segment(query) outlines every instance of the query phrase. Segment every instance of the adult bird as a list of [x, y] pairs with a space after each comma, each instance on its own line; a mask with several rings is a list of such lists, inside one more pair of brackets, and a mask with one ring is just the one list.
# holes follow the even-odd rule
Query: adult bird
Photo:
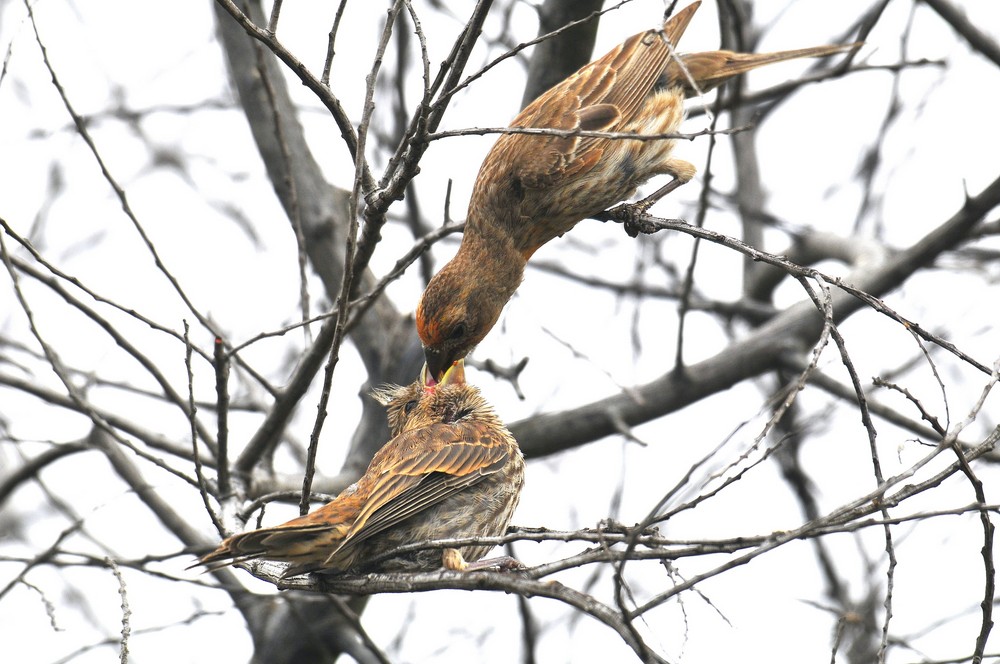
[[481, 561], [494, 545], [471, 545], [453, 549], [425, 549], [394, 555], [392, 551], [402, 546], [431, 540], [504, 535], [517, 503], [524, 480], [524, 460], [515, 440], [477, 389], [465, 382], [464, 364], [457, 361], [433, 387], [422, 377], [410, 386], [379, 389], [374, 395], [387, 406], [392, 439], [375, 454], [365, 474], [328, 504], [308, 514], [276, 526], [238, 533], [228, 538], [196, 563], [213, 568], [253, 559], [265, 559], [290, 563], [282, 577], [314, 572], [337, 574], [397, 571], [429, 571], [442, 568], [462, 570], [496, 566], [507, 570], [520, 564], [508, 557]]
[[[637, 207], [642, 212], [654, 201], [692, 179], [696, 170], [692, 164], [672, 157], [673, 139], [638, 140], [595, 136], [502, 134], [486, 157], [480, 169], [471, 196], [462, 243], [455, 257], [430, 280], [416, 309], [416, 324], [432, 382], [439, 379], [453, 362], [466, 356], [494, 326], [502, 309], [522, 281], [525, 263], [540, 246], [573, 228], [580, 221], [632, 196], [637, 187], [656, 175], [667, 174], [673, 179]], [[685, 98], [713, 89], [731, 77], [763, 65], [796, 58], [825, 56], [853, 48], [855, 44], [827, 46], [760, 54], [743, 54], [724, 50], [680, 55], [673, 50], [701, 2], [692, 3], [667, 20], [662, 29], [637, 33], [599, 59], [585, 66], [529, 104], [510, 124], [516, 128], [543, 128], [569, 131], [662, 134], [675, 133], [683, 118]]]

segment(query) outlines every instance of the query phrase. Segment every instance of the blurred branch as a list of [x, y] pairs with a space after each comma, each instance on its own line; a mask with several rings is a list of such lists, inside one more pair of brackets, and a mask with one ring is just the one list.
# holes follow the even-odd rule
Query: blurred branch
[[[742, 239], [751, 246], [763, 247], [763, 228], [752, 212], [766, 207], [756, 142], [756, 130], [735, 134], [731, 142], [733, 154], [734, 169], [738, 176], [735, 180], [733, 198], [741, 220]], [[752, 21], [752, 2], [730, 0], [720, 4], [719, 22], [722, 48], [740, 52], [755, 52], [761, 34]], [[732, 123], [737, 126], [760, 122], [759, 109], [742, 102], [746, 87], [746, 76], [740, 76], [728, 83], [719, 94], [714, 112], [710, 117], [714, 121], [725, 102], [732, 102]], [[766, 266], [744, 256], [743, 265], [743, 293], [749, 296], [753, 291], [758, 273], [766, 270]]]
[[[257, 561], [239, 564], [257, 577], [286, 590], [296, 589], [322, 593], [372, 594], [421, 592], [445, 589], [490, 590], [517, 594], [524, 597], [545, 597], [563, 602], [593, 617], [614, 630], [644, 661], [661, 661], [628, 627], [628, 622], [707, 579], [744, 564], [789, 542], [876, 527], [886, 527], [929, 518], [997, 510], [997, 506], [978, 503], [957, 508], [890, 517], [884, 511], [941, 484], [944, 479], [962, 471], [962, 466], [993, 449], [1000, 437], [1000, 427], [957, 462], [920, 481], [913, 481], [915, 474], [948, 447], [939, 445], [906, 470], [884, 480], [875, 490], [793, 530], [758, 536], [744, 536], [727, 540], [679, 541], [660, 537], [654, 530], [608, 524], [600, 528], [575, 531], [554, 531], [546, 529], [512, 529], [502, 538], [463, 538], [415, 543], [385, 554], [389, 556], [417, 550], [451, 548], [480, 543], [502, 544], [517, 541], [594, 542], [597, 546], [560, 560], [515, 573], [443, 571], [413, 574], [370, 574], [357, 577], [314, 574], [282, 579], [285, 564]], [[682, 582], [628, 611], [617, 610], [557, 581], [543, 579], [555, 573], [588, 564], [649, 560], [659, 561], [726, 553], [734, 556], [710, 570]], [[625, 550], [614, 548], [632, 542]], [[881, 511], [881, 518], [869, 517]], [[898, 486], [896, 493], [888, 492]]]
[[[122, 452], [118, 445], [150, 461], [155, 465], [192, 485], [197, 486], [195, 480], [172, 468], [165, 462], [146, 453], [119, 434], [117, 430], [94, 409], [81, 389], [75, 385], [56, 349], [49, 343], [36, 323], [35, 314], [22, 289], [18, 270], [15, 267], [13, 257], [9, 254], [3, 234], [0, 234], [0, 256], [10, 278], [16, 300], [27, 321], [31, 333], [43, 352], [49, 366], [66, 390], [68, 400], [74, 409], [86, 415], [94, 425], [87, 443], [105, 452], [106, 456], [112, 454], [121, 456]], [[174, 523], [169, 514], [164, 514], [163, 525], [170, 528]], [[181, 408], [188, 412], [185, 405]]]
[[[78, 412], [86, 416], [91, 412], [112, 427], [138, 439], [144, 444], [153, 449], [165, 452], [186, 460], [190, 460], [191, 453], [189, 448], [181, 445], [161, 434], [142, 428], [134, 421], [90, 404], [79, 404], [70, 397], [41, 386], [35, 382], [0, 373], [0, 385], [4, 385], [23, 393], [31, 395], [45, 402], [73, 412]], [[214, 461], [206, 461], [207, 465], [214, 466]]]
[[72, 119], [77, 131], [96, 161], [103, 177], [114, 193], [120, 204], [123, 212], [132, 224], [152, 257], [157, 268], [168, 282], [187, 308], [203, 327], [216, 336], [223, 336], [193, 304], [179, 282], [162, 261], [154, 244], [132, 209], [125, 191], [111, 173], [88, 129], [87, 122], [76, 111], [60, 81], [60, 78], [50, 62], [47, 49], [38, 29], [31, 3], [26, 1], [25, 4], [36, 41], [39, 47], [47, 71], [65, 109]]
[[971, 47], [1000, 67], [1000, 45], [988, 35], [975, 26], [957, 6], [948, 0], [923, 0], [924, 4], [930, 7], [961, 36], [966, 40]]
[[[871, 412], [884, 420], [909, 431], [923, 439], [932, 440], [938, 435], [935, 429], [906, 416], [898, 410], [868, 397], [868, 406]], [[854, 390], [821, 372], [814, 372], [809, 375], [808, 382], [813, 385], [838, 398], [855, 403], [857, 398]], [[802, 362], [796, 358], [789, 356], [783, 360], [790, 369], [801, 372]], [[994, 461], [1000, 461], [995, 452], [984, 456]], [[967, 450], [971, 448], [970, 443], [959, 441], [960, 445]], [[877, 378], [874, 385], [879, 386], [882, 382]]]
[[[326, 107], [341, 131], [341, 135], [354, 161], [358, 159], [358, 138], [351, 120], [332, 91], [311, 73], [309, 69], [286, 49], [273, 34], [257, 26], [263, 13], [258, 2], [247, 3], [253, 16], [247, 16], [232, 0], [217, 0], [217, 17], [221, 9], [229, 14], [234, 20], [248, 35], [262, 44], [279, 58]], [[362, 175], [367, 190], [374, 186], [374, 177], [366, 170]], [[232, 23], [219, 19], [220, 28]]]
[[[0, 225], [5, 233], [15, 241], [31, 255], [32, 259], [57, 278], [79, 289], [95, 301], [112, 307], [148, 326], [183, 343], [183, 336], [174, 330], [158, 323], [133, 309], [129, 309], [114, 301], [99, 294], [76, 277], [68, 274], [51, 263], [37, 250], [27, 238], [23, 237], [14, 230], [5, 218], [0, 217]], [[43, 278], [39, 271], [31, 269], [30, 274], [44, 283], [54, 285], [57, 281]], [[21, 259], [12, 257], [15, 264], [24, 271], [30, 269], [29, 264]], [[191, 349], [204, 359], [208, 359], [209, 355], [202, 348], [192, 347]], [[264, 387], [270, 387], [267, 383], [262, 381]]]
[[184, 396], [175, 390], [161, 369], [151, 358], [141, 351], [110, 321], [69, 293], [59, 281], [42, 273], [31, 265], [15, 257], [9, 257], [10, 267], [15, 268], [51, 289], [71, 307], [82, 314], [100, 328], [123, 350], [144, 369], [147, 374], [160, 386], [165, 402], [177, 407], [193, 425], [200, 439], [214, 452], [216, 448], [215, 438], [196, 417]]
[[9, 496], [20, 486], [37, 477], [41, 471], [50, 465], [67, 456], [92, 449], [88, 444], [87, 439], [77, 441], [60, 443], [29, 459], [21, 465], [0, 477], [0, 506], [4, 505]]
[[536, 45], [531, 57], [521, 104], [522, 108], [591, 60], [601, 13], [602, 0], [546, 0], [537, 9], [539, 20], [538, 36], [541, 40]]
[[[479, 0], [433, 83], [428, 84], [426, 78], [424, 95], [408, 129], [392, 157], [377, 188], [365, 188], [365, 224], [353, 265], [354, 271], [359, 271], [368, 265], [380, 237], [380, 231], [386, 220], [385, 214], [391, 204], [402, 199], [408, 185], [419, 171], [419, 163], [428, 147], [427, 134], [436, 131], [458, 86], [458, 82], [472, 53], [493, 0]], [[415, 29], [420, 30], [419, 23], [415, 23]], [[405, 383], [407, 379], [398, 382]]]
[[[702, 582], [728, 570], [742, 565], [786, 543], [794, 540], [837, 531], [841, 526], [873, 513], [897, 506], [909, 498], [939, 485], [944, 479], [962, 471], [958, 461], [923, 481], [904, 485], [894, 494], [887, 494], [887, 490], [910, 479], [940, 453], [949, 444], [946, 440], [918, 462], [897, 475], [890, 477], [873, 491], [834, 510], [820, 519], [813, 520], [793, 530], [776, 533], [747, 553], [728, 560], [724, 563], [706, 572], [697, 575], [656, 596], [634, 610], [634, 615], [640, 615]], [[975, 449], [964, 456], [964, 461], [968, 462], [993, 449], [1000, 438], [1000, 425]], [[865, 524], [885, 526], [892, 522], [884, 517], [878, 521]], [[976, 504], [973, 509], [979, 513], [984, 506]]]
[[[998, 371], [975, 357], [989, 352], [994, 321], [982, 315], [996, 287], [995, 251], [991, 248], [1000, 221], [983, 220], [1000, 203], [1000, 179], [962, 204], [960, 211], [911, 246], [901, 250], [858, 234], [841, 237], [808, 228], [816, 201], [799, 203], [800, 228], [791, 228], [761, 201], [767, 184], [754, 175], [754, 141], [767, 137], [743, 132], [799, 86], [879, 69], [894, 73], [918, 66], [952, 67], [947, 61], [907, 60], [913, 22], [882, 20], [890, 0], [873, 0], [842, 34], [872, 37], [871, 48], [884, 50], [886, 34], [899, 34], [903, 61], [886, 65], [855, 64], [849, 57], [832, 67], [753, 94], [720, 96], [712, 110], [740, 108], [732, 129], [708, 130], [671, 138], [691, 140], [698, 136], [734, 134], [741, 180], [732, 198], [712, 188], [725, 180], [706, 178], [698, 204], [698, 224], [642, 216], [629, 220], [648, 231], [671, 230], [716, 244], [722, 251], [704, 246], [682, 289], [684, 266], [673, 262], [686, 250], [688, 239], [678, 248], [667, 233], [645, 243], [630, 275], [628, 265], [612, 264], [599, 239], [581, 275], [550, 262], [532, 263], [532, 267], [574, 281], [581, 292], [624, 296], [634, 313], [633, 338], [593, 343], [585, 336], [549, 331], [550, 310], [539, 316], [535, 328], [562, 342], [574, 359], [562, 365], [558, 356], [546, 358], [546, 380], [538, 383], [522, 361], [500, 366], [490, 358], [472, 365], [510, 382], [518, 393], [521, 377], [530, 399], [540, 400], [551, 390], [552, 402], [580, 407], [535, 416], [510, 426], [530, 457], [562, 451], [611, 435], [652, 447], [669, 438], [634, 428], [705, 397], [733, 388], [760, 394], [759, 410], [713, 449], [698, 449], [705, 441], [690, 441], [684, 452], [698, 457], [684, 477], [671, 486], [678, 468], [667, 467], [663, 488], [633, 482], [636, 467], [626, 468], [623, 452], [620, 477], [606, 477], [616, 465], [601, 469], [603, 479], [618, 487], [607, 502], [597, 496], [598, 507], [550, 494], [547, 507], [565, 510], [573, 524], [596, 511], [613, 515], [628, 492], [633, 510], [638, 498], [654, 506], [638, 525], [603, 523], [592, 530], [515, 529], [490, 544], [518, 543], [519, 554], [534, 542], [556, 552], [537, 557], [542, 563], [519, 574], [433, 572], [415, 575], [303, 576], [283, 580], [279, 563], [240, 564], [274, 586], [301, 592], [258, 594], [230, 569], [216, 570], [215, 577], [188, 578], [175, 570], [204, 548], [208, 522], [198, 508], [187, 513], [165, 497], [164, 487], [184, 492], [185, 504], [194, 505], [196, 486], [201, 485], [204, 510], [218, 511], [224, 533], [245, 527], [271, 500], [289, 499], [287, 491], [260, 495], [265, 490], [301, 484], [302, 475], [288, 473], [303, 458], [301, 442], [288, 425], [326, 360], [346, 351], [338, 345], [343, 338], [358, 350], [365, 372], [348, 378], [361, 394], [362, 415], [340, 474], [316, 477], [315, 487], [336, 493], [352, 482], [387, 437], [384, 408], [367, 396], [372, 383], [409, 383], [423, 361], [408, 309], [398, 310], [385, 294], [413, 296], [433, 266], [428, 249], [443, 236], [463, 230], [462, 223], [432, 229], [423, 220], [417, 197], [425, 192], [416, 176], [431, 142], [445, 138], [496, 133], [595, 136], [638, 141], [637, 136], [532, 129], [446, 127], [442, 120], [452, 100], [467, 102], [513, 91], [490, 89], [503, 61], [531, 56], [525, 101], [574, 70], [588, 59], [599, 16], [597, 0], [546, 0], [533, 7], [540, 13], [539, 39], [520, 44], [516, 29], [526, 3], [496, 0], [465, 4], [409, 1], [382, 3], [394, 13], [382, 32], [383, 40], [370, 64], [355, 59], [348, 65], [369, 75], [361, 117], [350, 118], [340, 102], [347, 80], [329, 77], [338, 29], [346, 42], [345, 32], [372, 27], [352, 25], [347, 0], [335, 2], [321, 20], [334, 17], [327, 42], [320, 37], [303, 47], [327, 46], [323, 72], [318, 78], [290, 50], [292, 39], [287, 11], [281, 24], [281, 0], [268, 5], [269, 18], [260, 0], [221, 0], [215, 6], [219, 34], [246, 119], [297, 248], [301, 320], [274, 332], [240, 332], [252, 338], [238, 346], [219, 335], [213, 367], [211, 354], [186, 342], [184, 334], [156, 322], [176, 315], [145, 298], [141, 313], [101, 295], [84, 281], [103, 279], [109, 244], [94, 247], [107, 225], [100, 222], [109, 187], [112, 205], [119, 203], [156, 264], [134, 278], [167, 279], [186, 306], [201, 301], [203, 291], [188, 293], [161, 262], [144, 228], [110, 170], [118, 163], [98, 150], [101, 137], [123, 129], [140, 138], [116, 159], [148, 152], [147, 163], [132, 172], [144, 205], [160, 203], [147, 178], [180, 175], [197, 199], [212, 201], [223, 216], [243, 216], [244, 201], [224, 200], [239, 188], [213, 194], [214, 174], [227, 185], [261, 182], [256, 170], [226, 162], [241, 150], [220, 142], [203, 151], [188, 152], [180, 143], [189, 138], [164, 125], [203, 130], [204, 110], [232, 125], [232, 103], [162, 103], [143, 94], [152, 104], [130, 112], [124, 100], [136, 98], [121, 72], [74, 66], [74, 78], [65, 89], [48, 61], [47, 45], [55, 57], [56, 43], [35, 37], [70, 119], [54, 125], [36, 112], [52, 85], [12, 56], [24, 41], [13, 38], [0, 74], [0, 86], [27, 121], [11, 117], [9, 132], [26, 132], [17, 145], [43, 146], [40, 159], [49, 165], [50, 186], [12, 196], [12, 205], [36, 205], [34, 224], [24, 213], [10, 226], [1, 218], [1, 246], [14, 305], [0, 341], [0, 392], [15, 395], [9, 405], [0, 393], [0, 530], [11, 535], [0, 552], [2, 563], [14, 570], [0, 583], [0, 600], [14, 601], [21, 591], [40, 595], [53, 629], [66, 623], [62, 613], [74, 612], [107, 626], [118, 622], [130, 633], [103, 641], [123, 657], [144, 645], [134, 619], [116, 607], [109, 614], [96, 596], [86, 596], [86, 580], [98, 570], [107, 584], [110, 567], [132, 608], [147, 603], [147, 582], [161, 584], [154, 589], [200, 603], [204, 596], [226, 591], [246, 620], [257, 664], [331, 660], [344, 653], [361, 664], [384, 664], [391, 659], [413, 657], [401, 634], [395, 642], [374, 644], [357, 616], [371, 593], [410, 593], [452, 588], [514, 592], [523, 621], [525, 664], [573, 634], [578, 620], [587, 615], [609, 628], [597, 637], [624, 644], [642, 662], [664, 661], [652, 647], [675, 648], [670, 660], [681, 659], [689, 635], [705, 629], [683, 603], [690, 596], [719, 613], [725, 604], [707, 590], [740, 593], [740, 576], [728, 572], [781, 548], [789, 556], [808, 547], [783, 546], [804, 541], [815, 548], [823, 588], [813, 591], [813, 598], [827, 592], [832, 601], [802, 600], [818, 611], [834, 632], [832, 647], [825, 633], [812, 631], [815, 646], [832, 659], [870, 662], [855, 647], [864, 637], [885, 655], [889, 648], [923, 647], [898, 636], [898, 616], [908, 580], [896, 570], [896, 554], [903, 564], [930, 566], [941, 551], [914, 546], [907, 536], [925, 523], [951, 516], [931, 537], [960, 523], [972, 544], [960, 552], [980, 555], [985, 578], [968, 582], [958, 600], [980, 609], [960, 617], [979, 632], [974, 651], [969, 638], [964, 648], [971, 658], [984, 655], [993, 622], [992, 598], [996, 594], [992, 519], [1000, 507], [988, 502], [1000, 432], [990, 411]], [[780, 471], [798, 472], [802, 517], [768, 513], [762, 525], [747, 533], [743, 522], [726, 521], [718, 539], [668, 538], [650, 525], [660, 523], [664, 533], [685, 536], [685, 521], [671, 519], [683, 510], [700, 520], [699, 527], [717, 515], [711, 510], [740, 490], [755, 490], [774, 476], [770, 467], [785, 451], [811, 441], [808, 434], [828, 430], [844, 413], [863, 414], [868, 445], [851, 451], [886, 467], [856, 464], [844, 471], [868, 484], [855, 492], [839, 473], [841, 470], [786, 465]], [[923, 133], [898, 140], [903, 145], [901, 157], [860, 129], [851, 153], [865, 155], [854, 182], [862, 192], [865, 222], [884, 223], [894, 238], [913, 230], [906, 219], [877, 215], [882, 197], [913, 195], [898, 188], [910, 166], [901, 161], [935, 143], [920, 138], [956, 135], [926, 121], [942, 109], [935, 85], [953, 82], [951, 68], [940, 76], [913, 76], [917, 98], [900, 94], [881, 117], [883, 105], [861, 110], [876, 132], [896, 134], [910, 129], [899, 121], [915, 118]], [[353, 192], [336, 186], [325, 178], [298, 118], [302, 111], [291, 99], [290, 82], [302, 81], [324, 105], [315, 116], [329, 112], [348, 146], [334, 167], [354, 165]], [[680, 299], [686, 309], [711, 312], [691, 319], [689, 336], [709, 331], [699, 340], [701, 357], [709, 356], [690, 367], [678, 360], [672, 370], [662, 325], [650, 319], [664, 301]], [[961, 46], [967, 43], [978, 59], [1000, 64], [1000, 51], [993, 37], [974, 27], [954, 0], [924, 0], [924, 3], [955, 31], [942, 46], [967, 57]], [[114, 551], [134, 551], [134, 531], [110, 532], [97, 521], [111, 517], [171, 535], [182, 543], [169, 553], [140, 551], [138, 558], [123, 560]], [[619, 387], [620, 395], [599, 399], [580, 394], [581, 386], [550, 374], [585, 364]], [[750, 50], [757, 36], [745, 10], [752, 4], [744, 0], [719, 0], [734, 45]], [[867, 324], [888, 318], [916, 339], [920, 353], [869, 355], [891, 345], [892, 340], [867, 337]], [[83, 358], [64, 332], [77, 321], [118, 345], [107, 363], [95, 353]], [[266, 379], [246, 363], [278, 347], [278, 354], [299, 362], [288, 374]], [[465, 615], [450, 635], [508, 628], [515, 615], [514, 598], [481, 626]], [[630, 341], [638, 375], [649, 383], [622, 388], [619, 371], [630, 367], [603, 368]], [[964, 420], [952, 426], [951, 415], [962, 412], [954, 401], [971, 389], [969, 378], [978, 372], [990, 375], [980, 397]], [[80, 470], [101, 461], [88, 452], [99, 451], [111, 466], [94, 480], [109, 480], [112, 497], [92, 492], [94, 481], [76, 482]], [[389, 212], [404, 195], [414, 240], [409, 248], [389, 236], [396, 228], [385, 225], [403, 215]], [[736, 206], [750, 229], [736, 239], [700, 227], [702, 218], [718, 229]], [[850, 384], [833, 378], [842, 368], [821, 374], [820, 354], [831, 339], [838, 348]], [[876, 416], [914, 433], [891, 454], [898, 432], [876, 442]], [[87, 85], [98, 106], [89, 115], [79, 115], [66, 92]], [[417, 541], [385, 555], [461, 546], [484, 540]], [[811, 391], [824, 405], [797, 420], [792, 406], [812, 403], [798, 397], [809, 383], [837, 398], [827, 398], [822, 392]], [[770, 238], [752, 234], [763, 227], [787, 234], [789, 245], [783, 254], [759, 251]], [[900, 406], [894, 395], [876, 394], [866, 379], [866, 370], [898, 389], [911, 403]], [[186, 636], [187, 623], [209, 613], [169, 618], [169, 627], [195, 650], [206, 646]], [[275, 222], [257, 209], [244, 215], [243, 231], [255, 240], [266, 237], [251, 225]], [[950, 173], [974, 183], [995, 175], [971, 162]], [[732, 283], [712, 280], [732, 277], [736, 261], [749, 266], [744, 297]], [[929, 369], [945, 409], [940, 414], [922, 392]], [[863, 570], [836, 569], [845, 539]], [[770, 302], [783, 302], [794, 278], [809, 297], [780, 308]], [[313, 270], [322, 283], [330, 303], [316, 316]], [[821, 170], [834, 164], [807, 163], [810, 176], [840, 182], [837, 174]], [[944, 295], [924, 295], [929, 281], [954, 277]], [[180, 386], [178, 342], [186, 344], [187, 393]], [[593, 312], [585, 300], [581, 310], [580, 335], [594, 327]], [[778, 390], [747, 383], [753, 378], [776, 371]], [[538, 363], [555, 344], [546, 337], [530, 353]], [[230, 386], [236, 402], [249, 404], [247, 413], [229, 417]], [[202, 439], [217, 438], [218, 456], [199, 454]], [[247, 347], [263, 339], [303, 328], [301, 335]], [[832, 479], [843, 504], [824, 505]], [[14, 162], [38, 181], [34, 158]], [[841, 84], [889, 83], [883, 74]], [[77, 166], [77, 151], [60, 152], [66, 139], [79, 149], [86, 163]], [[205, 401], [213, 368], [217, 403]], [[89, 187], [95, 157], [104, 179]], [[24, 1], [33, 24], [43, 5]], [[877, 298], [902, 286], [891, 307]], [[555, 600], [559, 605], [531, 606], [532, 596]], [[424, 279], [416, 278], [410, 265], [424, 260]], [[209, 164], [210, 178], [200, 179], [196, 161]], [[170, 53], [171, 63], [187, 62], [191, 54]], [[166, 349], [139, 343], [145, 332]], [[227, 457], [234, 456], [236, 472], [227, 481]], [[982, 245], [941, 256], [977, 239]], [[929, 17], [918, 2], [910, 17]], [[185, 430], [178, 431], [177, 409], [185, 414]], [[742, 429], [767, 421], [747, 438]], [[902, 313], [927, 319], [921, 328]], [[835, 261], [838, 265], [821, 273], [821, 261]], [[384, 227], [394, 254], [380, 241]], [[819, 119], [804, 131], [824, 131]], [[241, 326], [241, 316], [217, 324]], [[99, 646], [82, 646], [65, 660]], [[663, 635], [684, 632], [678, 644]], [[858, 311], [864, 320], [841, 324]], [[283, 444], [290, 460], [273, 454]], [[218, 417], [218, 432], [203, 423]], [[466, 170], [465, 160], [444, 167]], [[579, 476], [556, 478], [571, 486]], [[817, 119], [830, 108], [813, 106]], [[662, 4], [653, 3], [650, 16], [659, 14]], [[456, 140], [433, 147], [445, 152]], [[207, 93], [216, 100], [224, 96], [218, 89]], [[852, 190], [831, 190], [838, 199]], [[971, 311], [963, 326], [951, 325]], [[183, 446], [165, 436], [191, 440]], [[331, 420], [340, 405], [330, 401]], [[164, 84], [163, 98], [176, 94]], [[89, 234], [81, 244], [73, 233]], [[235, 375], [225, 380], [230, 361]], [[634, 443], [623, 441], [622, 448], [635, 449]], [[314, 502], [331, 496], [309, 495]]]
[[563, 602], [601, 622], [616, 632], [643, 662], [666, 663], [664, 659], [657, 655], [643, 642], [635, 638], [618, 612], [589, 595], [577, 591], [556, 581], [539, 581], [514, 573], [472, 572], [441, 572], [406, 575], [371, 574], [361, 578], [329, 578], [309, 579], [305, 584], [297, 577], [276, 583], [280, 589], [318, 589], [324, 592], [351, 593], [410, 593], [444, 589], [481, 590], [497, 590], [529, 597], [545, 597]]
[[[620, 295], [629, 295], [641, 300], [650, 299], [678, 300], [682, 294], [680, 288], [650, 283], [628, 283], [611, 281], [599, 276], [588, 276], [543, 259], [534, 259], [527, 265], [528, 269], [559, 276], [575, 283], [611, 292]], [[730, 320], [740, 318], [756, 324], [763, 322], [778, 313], [778, 309], [763, 302], [753, 299], [746, 299], [735, 301], [720, 301], [708, 299], [693, 291], [689, 298], [689, 310], [713, 313]], [[788, 257], [791, 261], [804, 264], [808, 263]]]
[[[799, 302], [711, 358], [686, 366], [682, 376], [671, 371], [655, 380], [617, 395], [558, 413], [543, 414], [507, 425], [528, 457], [545, 456], [603, 438], [618, 431], [610, 413], [616, 413], [630, 426], [655, 419], [754, 376], [779, 367], [786, 352], [798, 352], [815, 341], [824, 325], [811, 302]], [[643, 214], [639, 223], [648, 222], [656, 231], [667, 228], [705, 239], [782, 268], [790, 274], [824, 279], [835, 288], [833, 307], [836, 322], [842, 321], [863, 307], [869, 307], [891, 318], [923, 338], [944, 348], [983, 373], [990, 374], [991, 369], [967, 355], [948, 341], [932, 335], [887, 307], [877, 296], [896, 288], [918, 269], [930, 265], [939, 254], [963, 242], [968, 232], [994, 207], [1000, 204], [1000, 181], [999, 177], [977, 195], [967, 199], [955, 215], [907, 249], [898, 251], [881, 263], [858, 265], [847, 278], [824, 277], [821, 273], [789, 263], [782, 258], [753, 248], [735, 239], [681, 222], [660, 220]]]
[[[341, 286], [345, 268], [343, 252], [350, 223], [349, 193], [331, 185], [326, 181], [306, 139], [280, 69], [271, 57], [262, 59], [259, 66], [254, 44], [239, 26], [224, 13], [217, 21], [231, 73], [252, 132], [272, 184], [290, 219], [299, 219], [308, 257], [332, 299], [336, 298]], [[420, 365], [401, 361], [410, 346], [415, 347], [408, 355], [419, 356], [416, 335], [406, 333], [406, 320], [385, 297], [378, 297], [368, 303], [369, 314], [353, 321], [351, 339], [359, 351], [372, 383], [391, 382], [405, 384], [417, 373]], [[253, 468], [264, 453], [276, 445], [292, 414], [328, 355], [337, 327], [333, 316], [325, 322], [262, 423], [236, 461], [234, 470], [245, 474]], [[389, 437], [382, 409], [367, 405], [352, 444], [351, 466], [364, 468], [377, 447]], [[368, 292], [375, 288], [374, 277], [366, 270], [356, 273], [356, 285]], [[251, 16], [260, 13], [259, 3], [250, 7]], [[267, 77], [268, 85], [264, 87], [262, 75]]]

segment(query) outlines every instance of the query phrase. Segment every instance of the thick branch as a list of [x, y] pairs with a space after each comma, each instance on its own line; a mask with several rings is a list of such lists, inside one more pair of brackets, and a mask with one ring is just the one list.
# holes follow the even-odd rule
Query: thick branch
[[528, 75], [522, 100], [522, 108], [591, 60], [599, 22], [596, 13], [600, 11], [602, 4], [601, 0], [547, 0], [538, 8], [539, 20], [538, 36], [543, 36], [574, 21], [579, 21], [595, 13], [594, 19], [576, 24], [570, 28], [539, 43], [535, 46], [528, 69]]
[[[711, 358], [685, 368], [682, 374], [671, 371], [651, 382], [571, 410], [541, 415], [508, 425], [525, 454], [532, 457], [543, 456], [595, 441], [618, 432], [612, 413], [631, 426], [652, 420], [767, 371], [780, 368], [784, 353], [801, 351], [817, 339], [823, 327], [823, 319], [811, 302], [803, 301], [791, 307], [741, 340]], [[1000, 181], [999, 177], [978, 195], [968, 199], [955, 215], [908, 249], [898, 252], [878, 265], [860, 265], [843, 283], [853, 285], [852, 289], [877, 297], [895, 289], [917, 270], [932, 264], [937, 256], [962, 242], [971, 228], [1000, 202]], [[866, 305], [865, 301], [841, 290], [833, 298], [834, 320], [840, 322]], [[719, 235], [683, 224], [674, 226], [690, 234], [717, 242]], [[741, 243], [734, 241], [726, 245], [735, 248]]]
[[[219, 30], [232, 76], [257, 146], [276, 193], [291, 220], [298, 219], [301, 225], [305, 248], [311, 264], [322, 280], [331, 299], [336, 298], [344, 273], [344, 246], [348, 224], [349, 193], [327, 183], [306, 140], [283, 75], [275, 59], [269, 56], [260, 59], [268, 83], [264, 85], [255, 49], [260, 48], [228, 14], [217, 6]], [[419, 357], [419, 348], [408, 318], [399, 313], [386, 298], [381, 297], [371, 304], [367, 315], [352, 321], [351, 340], [359, 350], [372, 384], [385, 382], [408, 383], [419, 370], [419, 362], [406, 359]], [[274, 406], [238, 463], [238, 469], [247, 472], [263, 452], [276, 443], [298, 403], [322, 365], [333, 337], [335, 325], [331, 318], [322, 328], [312, 347], [308, 349], [288, 386], [278, 397]], [[353, 442], [349, 466], [363, 468], [375, 450], [388, 436], [382, 409], [366, 400], [362, 419]], [[357, 283], [365, 292], [375, 287], [374, 277], [367, 270], [357, 275]], [[259, 5], [254, 4], [251, 16], [260, 15]]]

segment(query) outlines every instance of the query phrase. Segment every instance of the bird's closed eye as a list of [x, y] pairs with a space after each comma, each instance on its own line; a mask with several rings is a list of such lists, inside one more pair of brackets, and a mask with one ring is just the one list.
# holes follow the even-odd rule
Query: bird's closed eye
[[465, 408], [456, 412], [450, 421], [457, 421], [472, 414], [473, 410], [472, 408]]
[[466, 334], [467, 329], [465, 322], [460, 322], [454, 327], [449, 335], [449, 339], [453, 340], [457, 340], [463, 338]]
[[411, 400], [406, 402], [403, 407], [404, 413], [408, 414], [412, 412], [415, 407], [417, 406], [418, 402], [417, 400]]

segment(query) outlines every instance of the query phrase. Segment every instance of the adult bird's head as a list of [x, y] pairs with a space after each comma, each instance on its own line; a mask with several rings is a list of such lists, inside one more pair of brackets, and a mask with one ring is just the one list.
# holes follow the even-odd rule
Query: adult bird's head
[[496, 323], [504, 306], [518, 286], [523, 272], [523, 262], [516, 266], [517, 274], [511, 274], [510, 268], [506, 266], [501, 270], [490, 270], [470, 259], [460, 250], [459, 254], [431, 279], [422, 296], [416, 310], [416, 327], [423, 346], [430, 384], [441, 380], [444, 374], [455, 362], [464, 358], [488, 333]]

